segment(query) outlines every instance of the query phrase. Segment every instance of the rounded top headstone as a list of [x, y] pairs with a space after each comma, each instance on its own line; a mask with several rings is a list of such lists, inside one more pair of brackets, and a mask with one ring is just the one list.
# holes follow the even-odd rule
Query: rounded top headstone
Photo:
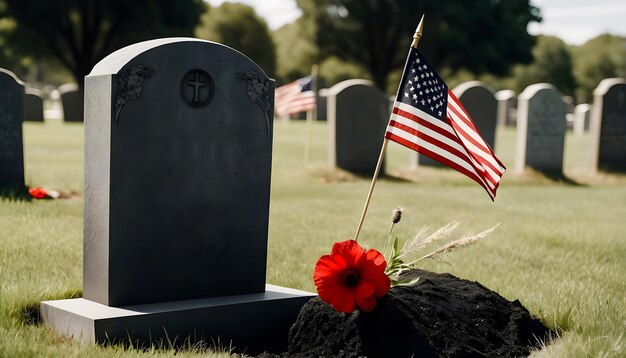
[[40, 97], [44, 97], [44, 95], [45, 95], [43, 91], [36, 88], [29, 87], [25, 88], [25, 94], [35, 95]]
[[528, 100], [533, 97], [539, 92], [545, 90], [552, 90], [558, 92], [559, 92], [557, 88], [553, 85], [548, 83], [539, 83], [531, 85], [530, 85], [523, 90], [520, 94], [518, 98], [518, 100]]
[[67, 84], [60, 85], [57, 89], [57, 90], [59, 93], [60, 94], [64, 94], [69, 92], [78, 91], [79, 88], [77, 84], [75, 83], [65, 83]]
[[349, 87], [357, 85], [372, 86], [373, 86], [373, 82], [368, 80], [360, 79], [353, 79], [349, 80], [346, 80], [338, 83], [328, 89], [327, 96], [331, 96], [335, 95]]
[[0, 68], [0, 73], [4, 74], [14, 79], [15, 81], [16, 82], [21, 85], [24, 85], [24, 82], [19, 79], [14, 73], [6, 69], [2, 68]]
[[452, 90], [454, 94], [458, 97], [460, 97], [467, 91], [473, 88], [481, 88], [485, 90], [490, 92], [493, 96], [494, 91], [486, 84], [480, 81], [474, 80], [470, 81], [464, 82], [458, 85]]
[[268, 77], [266, 73], [253, 61], [244, 54], [232, 48], [222, 44], [210, 41], [195, 38], [179, 37], [171, 37], [145, 41], [133, 44], [120, 49], [110, 54], [106, 57], [96, 64], [88, 76], [94, 76], [112, 74], [118, 74], [126, 64], [140, 55], [160, 47], [193, 42], [206, 44], [209, 46], [215, 46], [235, 52], [246, 58], [256, 65], [259, 71]]
[[582, 112], [589, 111], [591, 107], [589, 104], [583, 103], [575, 106], [575, 112]]
[[501, 90], [496, 92], [495, 95], [496, 99], [499, 100], [506, 100], [514, 98], [516, 93], [512, 90], [507, 90], [509, 89], [505, 90]]
[[618, 84], [625, 84], [626, 80], [623, 78], [608, 78], [601, 81], [594, 91], [594, 95], [599, 96], [605, 95], [612, 87]]

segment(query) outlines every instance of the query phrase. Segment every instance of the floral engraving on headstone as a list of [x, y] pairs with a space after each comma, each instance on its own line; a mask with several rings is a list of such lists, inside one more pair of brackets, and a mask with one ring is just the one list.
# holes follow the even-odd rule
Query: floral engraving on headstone
[[258, 105], [263, 110], [265, 117], [267, 134], [270, 134], [270, 123], [271, 108], [269, 88], [270, 88], [270, 82], [267, 77], [255, 70], [250, 70], [243, 73], [238, 73], [236, 77], [240, 80], [247, 80], [248, 83], [247, 90], [248, 95], [252, 101]]
[[115, 117], [116, 125], [118, 124], [120, 113], [129, 100], [134, 100], [140, 98], [143, 90], [143, 84], [145, 80], [153, 77], [156, 71], [142, 65], [136, 65], [131, 68], [121, 72], [117, 75], [118, 89], [116, 97], [115, 108], [116, 112]]

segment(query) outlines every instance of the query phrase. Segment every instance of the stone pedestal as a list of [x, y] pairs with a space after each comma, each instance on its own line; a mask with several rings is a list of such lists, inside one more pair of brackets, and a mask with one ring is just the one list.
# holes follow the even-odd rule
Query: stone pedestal
[[60, 333], [86, 343], [131, 343], [135, 346], [173, 342], [184, 344], [188, 336], [193, 341], [203, 340], [211, 343], [219, 341], [225, 347], [232, 345], [249, 353], [266, 351], [277, 352], [286, 350], [289, 329], [296, 319], [300, 308], [315, 295], [307, 292], [268, 284], [264, 293], [209, 298], [117, 307], [108, 306], [82, 298], [41, 302], [41, 319]]

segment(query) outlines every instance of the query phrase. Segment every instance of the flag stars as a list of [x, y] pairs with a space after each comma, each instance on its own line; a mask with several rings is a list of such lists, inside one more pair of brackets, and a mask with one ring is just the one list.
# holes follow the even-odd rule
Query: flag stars
[[419, 81], [419, 77], [417, 76], [415, 76], [414, 79], [415, 81]]
[[426, 101], [422, 99], [421, 101], [420, 101], [422, 105], [425, 105]]
[[439, 118], [440, 117], [442, 116], [442, 111], [438, 111]]
[[404, 95], [404, 96], [408, 98], [409, 96], [409, 94], [405, 92]]
[[433, 111], [434, 113], [434, 107], [432, 106], [430, 108], [432, 113]]
[[412, 86], [410, 87], [410, 91], [412, 91], [413, 92], [415, 88]]
[[412, 69], [412, 73], [415, 73], [415, 69]]
[[417, 101], [417, 95], [415, 94], [414, 93], [412, 97], [414, 101]]

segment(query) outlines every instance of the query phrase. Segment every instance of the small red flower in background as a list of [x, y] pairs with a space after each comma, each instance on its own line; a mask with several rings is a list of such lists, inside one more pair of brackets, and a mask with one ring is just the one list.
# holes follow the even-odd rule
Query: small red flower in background
[[36, 187], [34, 188], [29, 188], [29, 194], [33, 197], [37, 199], [42, 199], [46, 197], [48, 195], [47, 194], [46, 190], [40, 187]]
[[357, 307], [364, 311], [372, 311], [376, 304], [376, 297], [381, 297], [387, 293], [391, 284], [389, 277], [385, 273], [386, 263], [383, 255], [375, 249], [365, 250], [353, 240], [335, 243], [332, 248], [331, 254], [320, 257], [316, 265], [313, 278], [320, 298], [340, 312], [353, 312]]

